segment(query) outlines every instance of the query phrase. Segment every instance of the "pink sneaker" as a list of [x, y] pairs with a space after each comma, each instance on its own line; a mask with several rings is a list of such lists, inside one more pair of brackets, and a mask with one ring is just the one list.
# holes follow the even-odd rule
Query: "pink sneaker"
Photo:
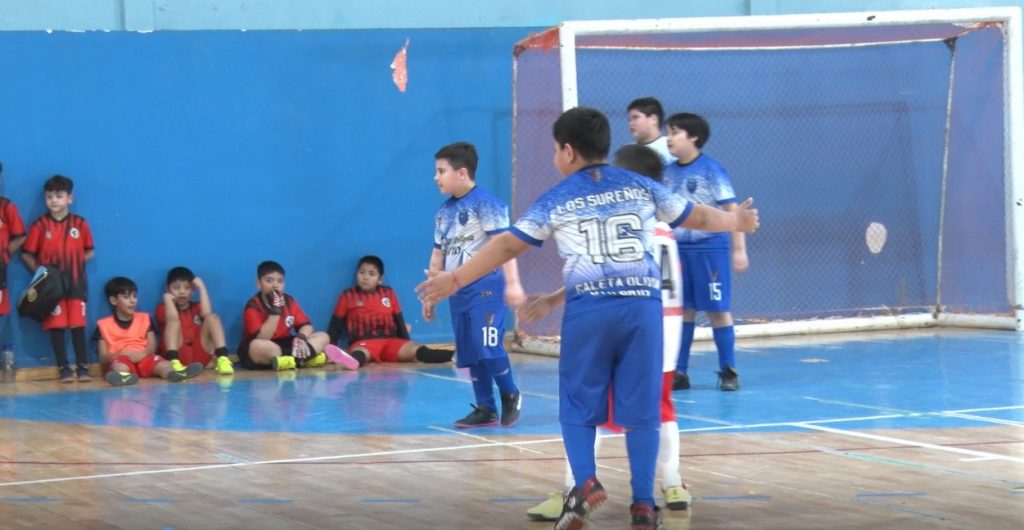
[[357, 370], [359, 367], [359, 362], [354, 358], [338, 346], [330, 344], [325, 347], [324, 353], [331, 361], [344, 367], [349, 370]]

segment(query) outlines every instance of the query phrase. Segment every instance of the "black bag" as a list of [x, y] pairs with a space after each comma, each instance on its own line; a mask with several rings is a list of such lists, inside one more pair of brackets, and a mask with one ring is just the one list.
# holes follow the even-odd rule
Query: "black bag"
[[48, 317], [57, 305], [65, 296], [65, 286], [62, 272], [56, 267], [47, 265], [39, 267], [29, 284], [18, 300], [18, 312], [22, 315], [41, 321]]

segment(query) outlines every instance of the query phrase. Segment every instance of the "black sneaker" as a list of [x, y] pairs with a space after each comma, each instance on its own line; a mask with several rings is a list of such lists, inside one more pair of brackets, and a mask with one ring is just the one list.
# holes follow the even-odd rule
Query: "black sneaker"
[[106, 374], [105, 379], [107, 382], [113, 386], [124, 386], [137, 384], [139, 380], [138, 376], [136, 374], [128, 372], [120, 372], [112, 370]]
[[728, 367], [725, 369], [718, 372], [719, 380], [718, 388], [723, 391], [734, 391], [738, 390], [740, 386], [737, 372], [732, 367]]
[[690, 382], [688, 375], [684, 372], [675, 371], [673, 375], [673, 379], [672, 388], [673, 391], [691, 389]]
[[499, 423], [497, 413], [486, 408], [477, 405], [473, 405], [473, 411], [463, 418], [458, 420], [454, 424], [456, 428], [471, 428], [493, 426]]
[[63, 384], [67, 384], [75, 382], [75, 376], [73, 371], [70, 366], [66, 365], [58, 366], [59, 370], [59, 382]]
[[661, 510], [656, 506], [652, 506], [646, 503], [634, 503], [630, 506], [631, 522], [631, 530], [655, 530], [663, 528]]
[[595, 476], [587, 480], [582, 487], [574, 487], [566, 497], [561, 514], [555, 524], [554, 530], [580, 530], [585, 527], [587, 516], [599, 507], [607, 498], [607, 493]]
[[519, 420], [522, 403], [521, 391], [514, 394], [501, 394], [502, 410], [500, 422], [503, 427], [510, 427], [516, 424]]
[[91, 377], [88, 365], [82, 364], [78, 364], [76, 368], [76, 372], [77, 380], [83, 383], [91, 381]]

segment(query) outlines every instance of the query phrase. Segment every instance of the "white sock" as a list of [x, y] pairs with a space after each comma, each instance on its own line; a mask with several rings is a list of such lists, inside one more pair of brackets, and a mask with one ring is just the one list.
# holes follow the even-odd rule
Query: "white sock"
[[661, 472], [663, 488], [682, 485], [682, 481], [680, 473], [679, 455], [680, 451], [680, 441], [678, 423], [674, 421], [662, 423], [660, 429], [660, 440], [658, 456], [658, 466]]

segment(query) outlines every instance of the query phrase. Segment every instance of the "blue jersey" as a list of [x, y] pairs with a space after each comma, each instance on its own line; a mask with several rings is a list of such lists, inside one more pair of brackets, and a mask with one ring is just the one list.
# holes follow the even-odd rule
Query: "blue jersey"
[[[737, 202], [727, 171], [714, 159], [701, 153], [695, 160], [686, 164], [675, 162], [667, 165], [664, 170], [662, 182], [671, 190], [693, 203], [714, 206]], [[728, 248], [730, 243], [730, 232], [708, 232], [677, 227], [674, 231], [677, 242], [690, 248], [715, 249]]]
[[[451, 197], [442, 204], [436, 215], [434, 246], [444, 254], [444, 270], [452, 271], [471, 259], [483, 246], [490, 237], [508, 229], [509, 225], [508, 207], [503, 201], [479, 187], [475, 187], [460, 198]], [[502, 270], [498, 268], [469, 285], [463, 286], [450, 300], [452, 311], [461, 311], [476, 304], [495, 300], [500, 302], [503, 298], [505, 282]]]
[[565, 259], [563, 278], [566, 291], [567, 310], [575, 304], [625, 297], [640, 297], [660, 299], [661, 276], [652, 256], [654, 228], [657, 221], [663, 221], [675, 226], [684, 221], [693, 205], [651, 179], [624, 169], [602, 164], [585, 168], [569, 176], [540, 197], [513, 226], [512, 232], [526, 242], [537, 246], [554, 234], [561, 257]]

